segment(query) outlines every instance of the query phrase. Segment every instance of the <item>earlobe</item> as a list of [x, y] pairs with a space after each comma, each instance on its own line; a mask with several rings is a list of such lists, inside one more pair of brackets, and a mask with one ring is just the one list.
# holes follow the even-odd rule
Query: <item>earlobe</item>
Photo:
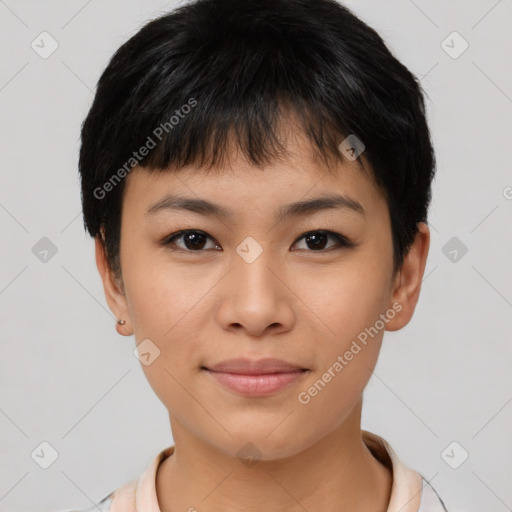
[[402, 266], [396, 276], [391, 299], [391, 305], [396, 303], [400, 304], [401, 308], [394, 318], [387, 323], [386, 330], [391, 331], [398, 330], [408, 324], [414, 313], [416, 305], [418, 301], [430, 244], [430, 232], [427, 224], [421, 222], [417, 224], [418, 228], [414, 241], [405, 257]]
[[[116, 329], [119, 334], [126, 336], [132, 335], [129, 324], [130, 324], [126, 298], [111, 269], [106, 257], [105, 251], [100, 236], [95, 236], [95, 254], [96, 264], [102, 280], [106, 300], [109, 307], [116, 317]], [[118, 319], [123, 321], [119, 323]]]

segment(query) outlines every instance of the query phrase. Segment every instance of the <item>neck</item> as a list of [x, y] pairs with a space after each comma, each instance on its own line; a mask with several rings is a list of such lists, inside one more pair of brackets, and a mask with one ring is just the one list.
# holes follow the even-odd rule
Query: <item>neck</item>
[[356, 510], [367, 510], [373, 512], [385, 512], [389, 503], [392, 481], [392, 473], [373, 456], [362, 440], [360, 426], [361, 400], [343, 423], [319, 441], [292, 456], [276, 460], [260, 460], [247, 468], [238, 458], [229, 456], [194, 436], [173, 418], [171, 422], [176, 451], [162, 463], [157, 472], [156, 489], [161, 512], [195, 511], [210, 512], [221, 510], [226, 512], [262, 510], [296, 512], [346, 512]]

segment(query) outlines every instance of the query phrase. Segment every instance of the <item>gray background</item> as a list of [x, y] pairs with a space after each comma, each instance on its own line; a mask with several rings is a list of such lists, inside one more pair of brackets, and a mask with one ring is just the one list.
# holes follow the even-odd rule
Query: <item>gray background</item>
[[[172, 443], [167, 413], [149, 386], [134, 355], [134, 338], [119, 337], [114, 328], [115, 319], [107, 308], [94, 260], [93, 241], [85, 235], [81, 216], [77, 161], [80, 125], [91, 104], [96, 81], [114, 51], [147, 21], [178, 4], [164, 1], [0, 1], [0, 111], [2, 136], [0, 140], [0, 211], [1, 233], [0, 298], [1, 346], [0, 371], [0, 511], [46, 511], [89, 506], [125, 482], [139, 476], [158, 451]], [[365, 393], [363, 427], [386, 438], [403, 461], [429, 478], [451, 512], [483, 510], [493, 512], [512, 510], [512, 346], [510, 339], [512, 304], [512, 176], [509, 157], [512, 138], [511, 0], [451, 1], [359, 1], [345, 3], [380, 33], [397, 57], [419, 77], [429, 97], [428, 114], [439, 162], [430, 217], [432, 240], [420, 301], [413, 321], [400, 332], [386, 333], [379, 363]], [[58, 451], [58, 459], [45, 471], [30, 456], [44, 440]], [[60, 47], [44, 60], [30, 46], [43, 30], [49, 32]], [[470, 45], [457, 59], [448, 54], [441, 43], [456, 30]], [[45, 236], [58, 250], [45, 264], [31, 250]], [[461, 39], [448, 38], [452, 53], [461, 48]], [[461, 462], [465, 449], [470, 457], [455, 470], [451, 466]], [[448, 253], [456, 247], [457, 261]], [[462, 243], [468, 250], [462, 257]]]

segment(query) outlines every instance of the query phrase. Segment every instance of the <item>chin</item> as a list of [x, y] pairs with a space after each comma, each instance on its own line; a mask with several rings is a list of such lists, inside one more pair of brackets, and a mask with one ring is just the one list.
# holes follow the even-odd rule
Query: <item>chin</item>
[[309, 446], [308, 440], [303, 437], [305, 433], [303, 429], [294, 429], [286, 428], [278, 422], [270, 424], [271, 423], [253, 423], [251, 427], [247, 428], [235, 428], [228, 429], [233, 437], [222, 436], [221, 439], [210, 439], [210, 444], [216, 449], [228, 456], [239, 458], [243, 463], [245, 459], [251, 461], [261, 460], [270, 461], [278, 460], [293, 456], [300, 452]]

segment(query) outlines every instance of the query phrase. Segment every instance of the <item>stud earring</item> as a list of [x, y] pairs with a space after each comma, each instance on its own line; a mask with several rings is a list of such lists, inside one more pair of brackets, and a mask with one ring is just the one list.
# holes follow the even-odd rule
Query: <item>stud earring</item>
[[126, 321], [125, 323], [125, 320], [121, 319], [116, 321], [118, 322], [117, 323], [121, 325], [125, 325]]

